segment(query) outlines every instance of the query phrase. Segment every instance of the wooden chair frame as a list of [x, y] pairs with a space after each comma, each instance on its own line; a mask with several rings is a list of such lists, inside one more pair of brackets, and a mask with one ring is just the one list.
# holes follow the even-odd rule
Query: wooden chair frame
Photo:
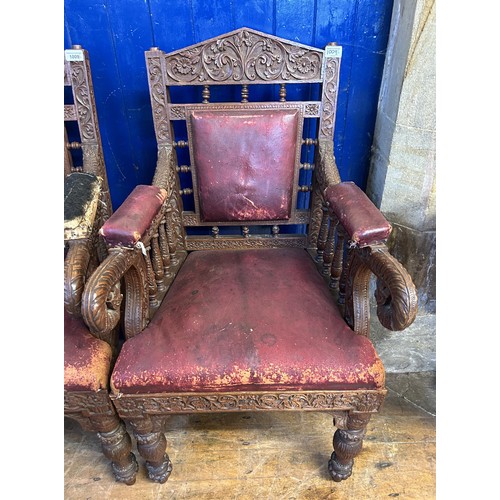
[[[83, 298], [83, 314], [92, 332], [99, 337], [115, 326], [120, 316], [120, 306], [108, 299], [116, 284], [123, 279], [125, 284], [124, 324], [126, 337], [131, 338], [142, 331], [160, 304], [188, 252], [201, 249], [234, 249], [290, 247], [307, 248], [330, 287], [349, 326], [359, 335], [369, 336], [369, 282], [372, 272], [378, 278], [376, 295], [378, 318], [387, 329], [402, 330], [413, 322], [417, 309], [416, 291], [410, 277], [404, 269], [390, 254], [384, 242], [360, 245], [353, 241], [325, 197], [326, 188], [340, 183], [340, 176], [335, 162], [333, 140], [341, 54], [341, 48], [331, 43], [323, 50], [306, 46], [246, 28], [240, 29], [178, 51], [166, 53], [155, 47], [145, 53], [154, 123], [158, 149], [157, 166], [152, 184], [167, 190], [167, 198], [162, 210], [143, 239], [141, 248], [109, 248], [110, 255], [90, 279]], [[183, 147], [193, 148], [191, 141], [174, 140], [172, 121], [185, 119], [193, 105], [170, 103], [169, 86], [201, 85], [203, 101], [193, 108], [241, 109], [262, 108], [265, 104], [249, 102], [249, 84], [271, 83], [280, 85], [278, 106], [299, 105], [304, 117], [318, 118], [317, 137], [303, 139], [303, 144], [315, 147], [314, 165], [300, 163], [296, 168], [314, 169], [313, 186], [295, 186], [295, 193], [307, 190], [312, 192], [310, 211], [294, 209], [290, 220], [267, 222], [273, 227], [270, 235], [251, 234], [252, 222], [243, 225], [241, 235], [223, 236], [219, 228], [227, 223], [211, 223], [212, 235], [187, 235], [186, 227], [204, 225], [197, 212], [183, 211], [182, 197], [196, 192], [195, 166], [178, 165], [176, 150]], [[334, 450], [328, 466], [332, 477], [337, 482], [350, 476], [354, 458], [360, 451], [367, 424], [372, 414], [378, 412], [386, 394], [386, 389], [368, 390], [275, 391], [148, 394], [115, 394], [111, 396], [120, 416], [132, 425], [140, 453], [146, 462], [150, 478], [159, 482], [165, 482], [171, 470], [162, 429], [168, 415], [184, 413], [259, 411], [320, 411], [332, 414], [337, 428], [333, 438]], [[321, 100], [295, 103], [286, 102], [286, 83], [321, 83]], [[241, 85], [241, 104], [210, 104], [210, 85]], [[279, 224], [308, 224], [307, 234], [279, 234]], [[178, 172], [194, 173], [193, 189], [181, 189]]]

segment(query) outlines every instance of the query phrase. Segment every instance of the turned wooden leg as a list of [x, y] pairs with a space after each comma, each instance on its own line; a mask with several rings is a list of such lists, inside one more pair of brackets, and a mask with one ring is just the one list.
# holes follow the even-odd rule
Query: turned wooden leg
[[130, 485], [134, 484], [136, 480], [136, 474], [138, 470], [138, 465], [135, 456], [131, 451], [131, 440], [123, 422], [115, 416], [109, 416], [105, 417], [95, 417], [90, 419], [93, 427], [96, 431], [101, 443], [103, 454], [110, 460], [115, 477], [117, 481]]
[[349, 413], [346, 419], [341, 424], [343, 428], [338, 428], [334, 434], [333, 443], [334, 450], [328, 465], [329, 471], [334, 481], [339, 482], [346, 479], [351, 475], [354, 459], [362, 449], [362, 443], [371, 414], [367, 413]]
[[140, 454], [146, 461], [146, 466], [149, 478], [154, 481], [160, 483], [166, 482], [172, 470], [172, 464], [166, 452], [166, 439], [162, 430], [163, 420], [143, 419], [131, 421], [137, 443], [137, 447]]

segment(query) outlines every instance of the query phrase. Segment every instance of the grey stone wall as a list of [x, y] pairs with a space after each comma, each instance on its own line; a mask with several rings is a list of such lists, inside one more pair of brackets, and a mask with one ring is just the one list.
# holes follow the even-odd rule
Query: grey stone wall
[[425, 371], [435, 369], [436, 251], [436, 198], [435, 141], [436, 131], [435, 92], [435, 0], [395, 0], [391, 25], [391, 32], [382, 82], [372, 152], [372, 161], [367, 187], [367, 194], [392, 224], [393, 232], [388, 244], [392, 254], [402, 262], [411, 275], [418, 290], [419, 300], [419, 314], [413, 326], [401, 333], [389, 333], [374, 322], [372, 337], [386, 366], [387, 371]]

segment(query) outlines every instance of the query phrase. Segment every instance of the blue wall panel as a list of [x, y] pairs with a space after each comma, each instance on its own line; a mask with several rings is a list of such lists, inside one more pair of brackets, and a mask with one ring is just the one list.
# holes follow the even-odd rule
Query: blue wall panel
[[[297, 42], [322, 48], [332, 40], [343, 46], [335, 140], [335, 154], [343, 180], [354, 180], [363, 190], [366, 186], [380, 84], [389, 30], [393, 0], [211, 0], [126, 0], [65, 0], [64, 49], [78, 43], [89, 51], [104, 152], [114, 210], [120, 205], [137, 183], [151, 183], [155, 166], [156, 150], [146, 74], [144, 52], [154, 45], [168, 52], [244, 26], [288, 38]], [[288, 85], [288, 98], [303, 94], [305, 90], [298, 85]], [[277, 88], [268, 89], [252, 89], [251, 101], [268, 91], [277, 94]], [[195, 95], [181, 96], [185, 89], [172, 97], [182, 99], [196, 99]], [[309, 195], [304, 195], [300, 203], [306, 203]]]

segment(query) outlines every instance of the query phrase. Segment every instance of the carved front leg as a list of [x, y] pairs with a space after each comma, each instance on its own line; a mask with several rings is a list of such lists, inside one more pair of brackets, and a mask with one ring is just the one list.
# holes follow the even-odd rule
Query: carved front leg
[[137, 443], [138, 450], [140, 454], [146, 461], [146, 466], [149, 478], [155, 482], [162, 483], [166, 482], [172, 470], [172, 465], [167, 453], [165, 452], [166, 448], [166, 439], [162, 431], [163, 423], [163, 419], [153, 419], [145, 418], [143, 419], [131, 420], [131, 423]]
[[338, 419], [336, 423], [339, 427], [334, 434], [333, 443], [334, 450], [328, 465], [329, 471], [334, 481], [339, 482], [346, 479], [351, 476], [354, 459], [362, 449], [362, 442], [366, 431], [366, 427], [371, 416], [371, 413], [350, 413], [345, 420]]
[[90, 418], [90, 422], [94, 430], [98, 430], [97, 434], [101, 442], [103, 454], [110, 460], [115, 477], [117, 481], [130, 485], [135, 484], [138, 465], [135, 456], [131, 451], [131, 440], [129, 435], [126, 430], [124, 423], [115, 416], [96, 416]]

